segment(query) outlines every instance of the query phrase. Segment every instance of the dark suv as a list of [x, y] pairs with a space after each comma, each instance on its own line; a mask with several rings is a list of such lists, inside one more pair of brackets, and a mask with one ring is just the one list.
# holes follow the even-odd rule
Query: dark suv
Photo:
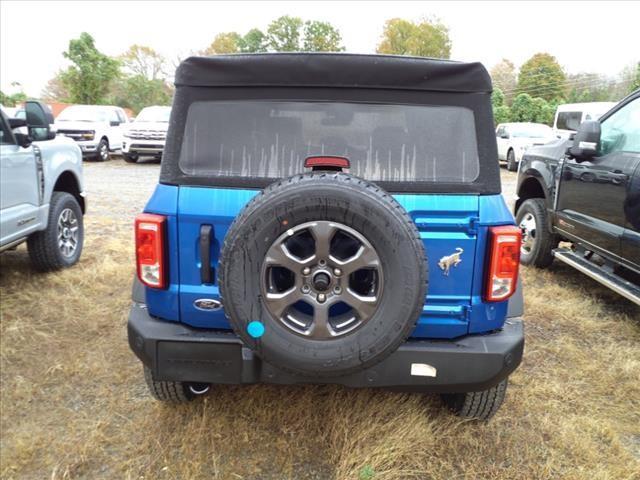
[[517, 282], [521, 235], [501, 195], [490, 97], [491, 81], [482, 64], [390, 56], [330, 54], [263, 54], [190, 58], [180, 64], [159, 185], [136, 222], [137, 279], [128, 326], [130, 346], [143, 363], [147, 384], [157, 400], [177, 402], [190, 400], [216, 384], [273, 383], [284, 384], [329, 383], [355, 387], [390, 387], [410, 391], [441, 393], [451, 409], [462, 416], [485, 419], [493, 415], [503, 402], [509, 374], [519, 365], [523, 351], [522, 295]]

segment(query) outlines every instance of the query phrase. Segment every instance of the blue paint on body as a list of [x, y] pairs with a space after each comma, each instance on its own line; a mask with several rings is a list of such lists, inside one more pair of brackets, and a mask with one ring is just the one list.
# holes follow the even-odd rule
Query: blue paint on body
[[[507, 302], [486, 304], [483, 300], [484, 277], [488, 226], [514, 224], [513, 218], [501, 195], [487, 195], [400, 194], [394, 196], [415, 221], [428, 255], [429, 280], [428, 291], [423, 309], [412, 338], [454, 338], [468, 334], [490, 331], [501, 327], [506, 317]], [[202, 284], [200, 277], [201, 260], [198, 244], [200, 227], [204, 224], [212, 225], [214, 230], [210, 254], [211, 268], [217, 273], [221, 245], [231, 224], [240, 211], [259, 190], [158, 185], [145, 211], [168, 215], [169, 271], [170, 285], [168, 290], [160, 291], [147, 288], [147, 301], [151, 315], [171, 320], [178, 320], [194, 327], [222, 329], [231, 329], [222, 310], [206, 312], [196, 309], [192, 303], [199, 298], [220, 298], [217, 280], [212, 284]], [[449, 275], [444, 275], [438, 264], [440, 258], [456, 253], [456, 248], [462, 248], [461, 263], [450, 269]]]

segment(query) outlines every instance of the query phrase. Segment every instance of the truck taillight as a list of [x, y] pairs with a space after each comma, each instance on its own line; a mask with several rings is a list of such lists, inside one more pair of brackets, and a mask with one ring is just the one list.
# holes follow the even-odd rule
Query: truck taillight
[[138, 279], [145, 285], [153, 288], [162, 289], [166, 288], [165, 247], [165, 229], [166, 217], [161, 215], [151, 214], [139, 214], [135, 220], [136, 259]]
[[489, 227], [489, 261], [485, 287], [485, 301], [490, 302], [504, 301], [508, 298], [515, 292], [517, 284], [519, 267], [521, 240], [522, 234], [519, 228], [514, 226]]

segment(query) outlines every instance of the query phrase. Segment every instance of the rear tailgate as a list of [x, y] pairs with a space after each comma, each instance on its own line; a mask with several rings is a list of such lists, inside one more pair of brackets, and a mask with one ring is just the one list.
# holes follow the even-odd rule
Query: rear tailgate
[[[475, 195], [396, 195], [395, 197], [415, 221], [426, 249], [429, 262], [429, 283], [427, 300], [413, 337], [451, 338], [468, 333], [473, 287], [477, 237], [479, 197]], [[219, 299], [219, 291], [216, 276], [221, 246], [230, 224], [247, 202], [256, 194], [257, 190], [190, 187], [180, 187], [178, 199], [178, 241], [180, 290], [180, 321], [193, 326], [212, 328], [230, 328], [221, 310], [210, 310], [199, 308], [195, 302], [200, 299]], [[212, 226], [212, 231], [209, 252], [213, 282], [208, 284], [202, 282], [202, 263], [201, 234], [203, 226]], [[458, 248], [462, 250], [459, 263], [449, 268], [448, 275], [439, 265], [440, 260], [458, 252]]]

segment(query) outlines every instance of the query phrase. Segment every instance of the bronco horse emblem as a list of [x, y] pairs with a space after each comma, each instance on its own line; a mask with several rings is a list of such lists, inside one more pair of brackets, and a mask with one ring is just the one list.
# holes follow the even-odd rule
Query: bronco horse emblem
[[456, 253], [443, 257], [439, 260], [438, 265], [443, 271], [445, 276], [449, 276], [450, 268], [455, 267], [462, 262], [461, 255], [464, 250], [458, 246], [456, 249]]

